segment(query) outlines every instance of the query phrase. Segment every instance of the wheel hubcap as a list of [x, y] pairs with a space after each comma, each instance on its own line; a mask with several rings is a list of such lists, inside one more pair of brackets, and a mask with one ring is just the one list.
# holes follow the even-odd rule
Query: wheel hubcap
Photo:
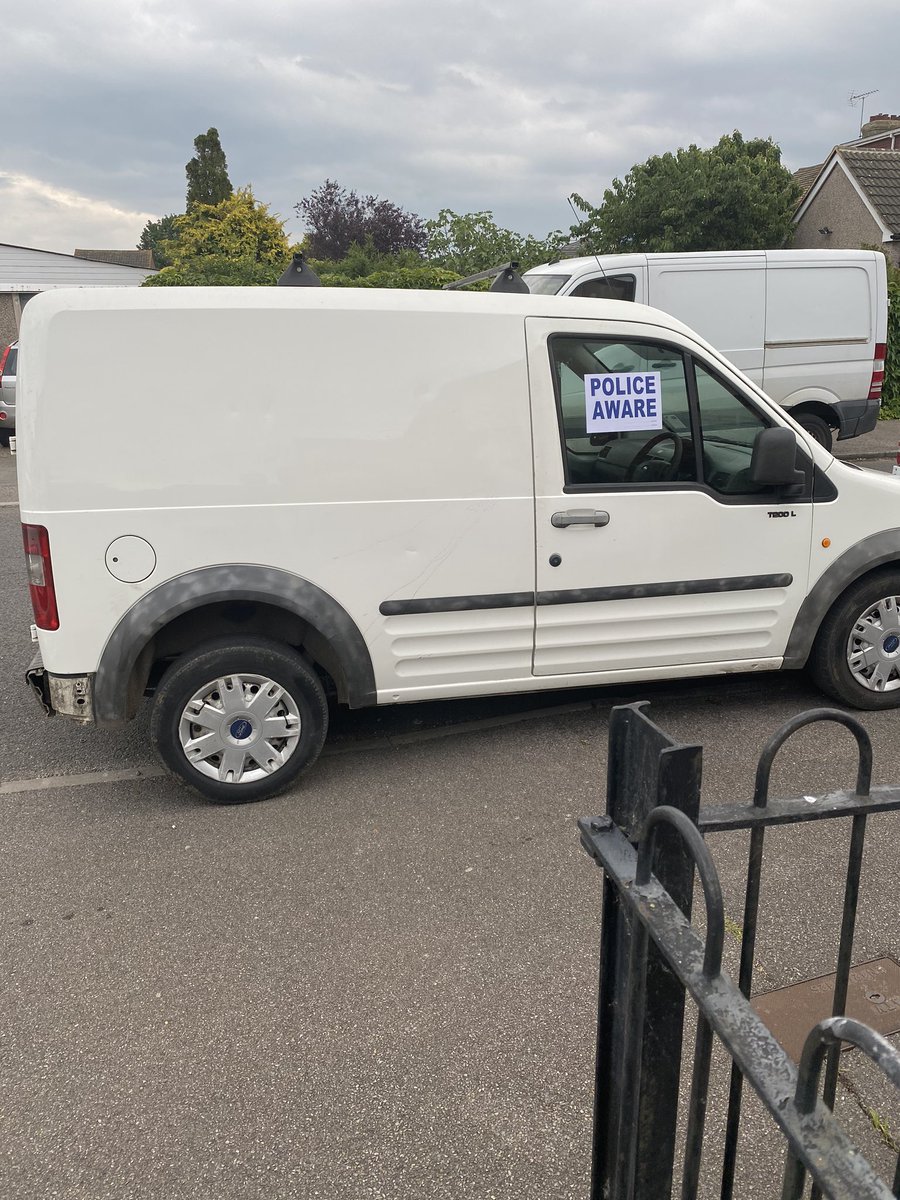
[[186, 758], [197, 771], [210, 778], [229, 784], [250, 783], [271, 775], [282, 767], [296, 750], [300, 739], [301, 721], [297, 702], [276, 682], [261, 675], [241, 674], [225, 676], [209, 682], [195, 692], [184, 708], [179, 723], [179, 740]]
[[847, 645], [847, 662], [854, 679], [869, 691], [891, 691], [900, 687], [900, 615], [897, 597], [890, 596], [882, 599], [865, 609], [854, 623]]

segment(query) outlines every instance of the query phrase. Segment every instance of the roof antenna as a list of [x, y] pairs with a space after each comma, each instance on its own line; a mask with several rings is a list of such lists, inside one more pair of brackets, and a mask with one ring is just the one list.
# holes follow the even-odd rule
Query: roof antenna
[[[567, 196], [567, 201], [576, 219], [576, 222], [580, 222], [582, 219], [574, 205], [571, 195]], [[594, 251], [594, 256], [598, 266], [604, 279], [608, 282], [608, 278], [598, 254]]]
[[879, 89], [874, 89], [863, 93], [855, 94], [851, 92], [848, 102], [850, 106], [855, 107], [857, 101], [861, 101], [860, 133], [861, 135], [864, 122], [865, 101], [870, 96], [878, 93]]

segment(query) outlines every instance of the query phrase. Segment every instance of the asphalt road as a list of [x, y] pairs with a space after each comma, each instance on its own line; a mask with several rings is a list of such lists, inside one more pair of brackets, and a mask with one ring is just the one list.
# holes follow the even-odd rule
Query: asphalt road
[[[275, 1200], [282, 1197], [582, 1197], [587, 1194], [600, 875], [579, 848], [574, 818], [603, 810], [608, 716], [612, 704], [649, 698], [654, 719], [675, 738], [704, 744], [704, 803], [747, 799], [760, 747], [778, 724], [822, 699], [802, 675], [748, 676], [671, 685], [339, 714], [325, 758], [291, 793], [260, 806], [211, 808], [158, 772], [147, 746], [145, 713], [123, 732], [90, 731], [43, 717], [21, 682], [31, 651], [11, 460], [0, 451], [0, 598], [6, 631], [0, 647], [0, 796], [4, 869], [0, 875], [0, 1194], [14, 1198]], [[769, 834], [757, 974], [770, 988], [833, 969], [848, 829], [828, 822]], [[854, 961], [900, 955], [898, 876], [900, 814], [871, 818]], [[848, 735], [822, 729], [805, 731], [785, 748], [772, 779], [775, 794], [810, 794], [853, 784], [856, 763]], [[900, 1133], [900, 1104], [855, 1055], [847, 1055], [839, 1111], [868, 1154], [889, 1171], [890, 1155], [866, 1111], [871, 1108]], [[752, 1108], [742, 1146], [739, 1196], [777, 1195], [782, 1151], [768, 1124]], [[740, 919], [746, 841], [743, 834], [710, 837], [732, 920]], [[875, 744], [875, 783], [898, 783], [897, 713], [863, 715]], [[103, 770], [133, 776], [101, 780]]]

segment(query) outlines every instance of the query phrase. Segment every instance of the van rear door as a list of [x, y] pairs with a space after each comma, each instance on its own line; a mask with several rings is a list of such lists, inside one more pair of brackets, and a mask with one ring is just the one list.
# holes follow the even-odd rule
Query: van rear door
[[872, 373], [878, 300], [877, 283], [873, 264], [864, 260], [843, 262], [810, 252], [810, 262], [798, 262], [796, 253], [769, 252], [765, 342], [765, 364], [762, 387], [773, 400], [790, 404], [812, 397], [828, 402], [864, 399], [868, 394]]

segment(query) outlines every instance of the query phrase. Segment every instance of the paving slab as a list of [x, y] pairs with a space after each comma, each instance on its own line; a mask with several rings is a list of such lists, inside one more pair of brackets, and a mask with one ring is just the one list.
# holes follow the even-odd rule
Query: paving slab
[[833, 451], [838, 458], [854, 461], [885, 458], [894, 459], [900, 447], [900, 419], [879, 420], [874, 430], [858, 437], [834, 442]]

